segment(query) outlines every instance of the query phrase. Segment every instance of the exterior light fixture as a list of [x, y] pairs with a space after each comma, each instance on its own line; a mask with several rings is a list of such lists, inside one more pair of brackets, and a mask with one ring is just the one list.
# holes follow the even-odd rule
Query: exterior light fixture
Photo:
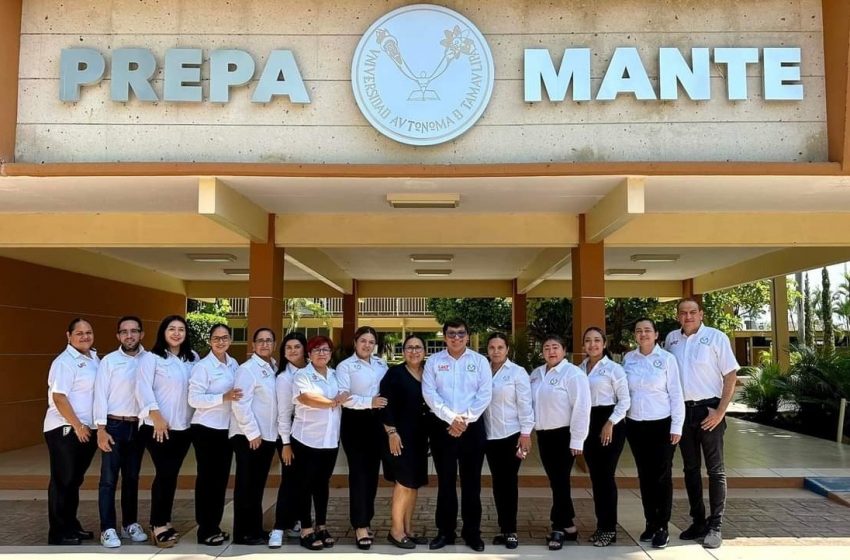
[[236, 269], [223, 269], [224, 274], [231, 276], [242, 276], [247, 277], [250, 273], [250, 269], [241, 268]]
[[675, 262], [680, 259], [680, 255], [676, 254], [636, 254], [631, 256], [631, 262], [654, 263], [660, 263]]
[[410, 254], [410, 261], [414, 263], [449, 263], [453, 261], [454, 255], [448, 254]]
[[460, 195], [455, 193], [389, 193], [387, 196], [387, 201], [393, 208], [404, 209], [442, 209], [455, 208], [459, 206], [460, 199]]
[[195, 253], [186, 255], [190, 260], [201, 263], [220, 263], [233, 262], [238, 259], [235, 255], [223, 253]]

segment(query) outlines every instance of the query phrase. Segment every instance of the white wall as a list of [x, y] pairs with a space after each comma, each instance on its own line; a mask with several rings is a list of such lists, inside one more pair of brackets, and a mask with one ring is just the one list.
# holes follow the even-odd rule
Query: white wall
[[[140, 1], [136, 0], [28, 0], [24, 2], [16, 160], [38, 162], [125, 161], [237, 161], [244, 162], [467, 163], [581, 161], [824, 161], [827, 157], [821, 0], [677, 0], [441, 1], [471, 19], [486, 36], [496, 62], [496, 82], [490, 105], [477, 125], [460, 138], [440, 146], [412, 148], [383, 137], [368, 124], [355, 105], [350, 83], [350, 61], [361, 34], [379, 16], [406, 2], [251, 0]], [[523, 103], [522, 49], [545, 47], [558, 54], [566, 47], [590, 47], [593, 51], [593, 92], [597, 88], [614, 47], [637, 46], [655, 83], [658, 47], [801, 46], [804, 102], [765, 102], [760, 99], [761, 77], [757, 67], [750, 68], [749, 87], [753, 99], [741, 103], [724, 100], [723, 67], [712, 67], [712, 101], [638, 102], [625, 95], [612, 102]], [[152, 48], [160, 64], [168, 47], [241, 48], [254, 54], [259, 72], [269, 50], [281, 47], [294, 51], [313, 103], [300, 107], [280, 98], [265, 106], [249, 103], [251, 87], [234, 89], [229, 105], [114, 103], [109, 98], [109, 81], [84, 89], [79, 104], [62, 103], [58, 98], [58, 61], [62, 47], [89, 46], [104, 52], [121, 47]], [[153, 87], [161, 94], [161, 79]]]

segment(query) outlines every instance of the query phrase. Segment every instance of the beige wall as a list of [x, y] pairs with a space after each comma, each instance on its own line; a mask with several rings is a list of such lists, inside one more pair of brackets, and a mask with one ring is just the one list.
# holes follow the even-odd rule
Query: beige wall
[[[825, 161], [827, 152], [821, 5], [820, 0], [671, 0], [455, 1], [441, 2], [472, 19], [487, 38], [496, 62], [496, 83], [490, 105], [477, 125], [459, 139], [437, 147], [411, 148], [383, 137], [368, 125], [355, 105], [350, 84], [350, 61], [361, 34], [380, 15], [405, 2], [323, 2], [252, 0], [236, 2], [189, 0], [162, 3], [116, 0], [112, 2], [33, 0], [24, 3], [16, 155], [18, 161], [233, 161], [256, 162], [461, 163], [576, 161]], [[802, 72], [806, 98], [803, 102], [762, 102], [759, 69], [750, 68], [749, 87], [753, 100], [732, 103], [721, 98], [726, 85], [717, 66], [712, 67], [712, 101], [638, 102], [626, 96], [612, 102], [525, 104], [522, 99], [522, 49], [546, 47], [557, 56], [566, 47], [590, 47], [593, 51], [593, 92], [597, 88], [615, 46], [638, 46], [651, 78], [657, 77], [657, 47], [800, 46], [803, 54]], [[236, 88], [228, 105], [114, 103], [109, 100], [109, 81], [84, 89], [80, 103], [67, 105], [58, 100], [58, 59], [62, 47], [89, 46], [104, 52], [119, 47], [152, 48], [160, 61], [167, 47], [241, 48], [254, 54], [259, 71], [270, 48], [286, 48], [294, 51], [313, 103], [297, 107], [280, 98], [265, 106], [249, 103], [250, 88]], [[161, 93], [161, 80], [153, 85]]]

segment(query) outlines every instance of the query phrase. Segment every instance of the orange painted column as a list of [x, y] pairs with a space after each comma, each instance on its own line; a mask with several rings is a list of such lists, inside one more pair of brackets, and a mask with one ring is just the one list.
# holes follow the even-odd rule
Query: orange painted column
[[682, 298], [694, 298], [699, 304], [701, 308], [702, 305], [702, 294], [695, 293], [694, 290], [693, 279], [686, 279], [682, 281]]
[[358, 302], [358, 282], [356, 279], [352, 281], [352, 294], [343, 294], [343, 300], [342, 335], [341, 346], [344, 350], [346, 355], [353, 353], [353, 342], [354, 334], [358, 326], [359, 305]]
[[275, 246], [275, 215], [271, 213], [268, 217], [268, 240], [264, 243], [251, 242], [250, 249], [249, 301], [248, 312], [248, 353], [252, 352], [251, 340], [254, 332], [260, 327], [272, 327], [279, 341], [281, 334], [284, 308], [283, 291], [284, 259], [284, 249]]
[[824, 55], [828, 144], [828, 156], [830, 161], [841, 163], [844, 173], [850, 172], [850, 3], [846, 0], [822, 0]]
[[0, 4], [0, 163], [14, 162], [17, 118], [19, 63], [22, 5], [22, 0], [3, 0]]
[[527, 295], [524, 293], [518, 293], [517, 288], [517, 280], [514, 278], [512, 285], [512, 333], [514, 337], [527, 331], [528, 322], [527, 307]]
[[584, 357], [582, 347], [582, 336], [585, 329], [591, 326], [605, 327], [604, 253], [604, 243], [588, 243], [585, 239], [585, 215], [581, 214], [579, 218], [579, 246], [572, 249], [571, 263], [572, 267], [573, 352], [573, 358], [577, 364]]

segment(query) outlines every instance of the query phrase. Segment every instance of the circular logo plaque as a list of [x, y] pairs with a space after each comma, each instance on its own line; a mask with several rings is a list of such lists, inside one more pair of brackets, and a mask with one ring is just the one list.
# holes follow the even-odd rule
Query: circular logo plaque
[[460, 136], [480, 118], [490, 99], [494, 82], [494, 64], [488, 44], [477, 28], [461, 14], [441, 6], [418, 4], [396, 9], [384, 15], [371, 25], [359, 42], [354, 55], [351, 78], [355, 98], [360, 110], [373, 127], [386, 136], [402, 143], [419, 146], [440, 144]]

